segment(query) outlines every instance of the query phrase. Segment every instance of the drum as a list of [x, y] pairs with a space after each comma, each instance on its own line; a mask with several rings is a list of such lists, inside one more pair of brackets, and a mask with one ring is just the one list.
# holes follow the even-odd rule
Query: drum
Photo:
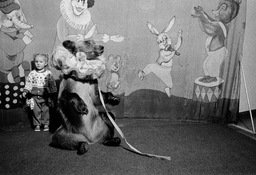
[[206, 103], [215, 102], [218, 100], [221, 94], [222, 90], [222, 86], [224, 82], [223, 78], [217, 77], [217, 81], [209, 83], [200, 82], [199, 80], [203, 77], [200, 77], [196, 79], [194, 83], [193, 98], [194, 101], [198, 101]]

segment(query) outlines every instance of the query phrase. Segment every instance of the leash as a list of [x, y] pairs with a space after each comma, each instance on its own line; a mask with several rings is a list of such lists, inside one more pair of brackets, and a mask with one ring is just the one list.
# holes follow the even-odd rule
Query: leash
[[129, 147], [135, 152], [141, 155], [150, 157], [154, 157], [156, 158], [170, 161], [171, 159], [171, 157], [167, 156], [161, 156], [152, 154], [142, 153], [142, 152], [138, 150], [134, 147], [128, 142], [120, 128], [118, 126], [112, 118], [108, 112], [106, 108], [105, 103], [103, 99], [103, 97], [99, 86], [98, 85], [98, 89], [101, 102], [104, 108], [109, 119], [114, 126], [116, 130], [117, 130], [120, 135], [124, 140]]

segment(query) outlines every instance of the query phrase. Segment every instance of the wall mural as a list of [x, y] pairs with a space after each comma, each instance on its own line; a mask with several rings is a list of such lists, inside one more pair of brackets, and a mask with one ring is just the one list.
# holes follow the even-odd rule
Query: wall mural
[[106, 34], [97, 33], [96, 24], [93, 22], [91, 12], [90, 14], [89, 8], [92, 8], [94, 5], [94, 0], [62, 0], [60, 6], [61, 15], [62, 15], [59, 19], [57, 23], [57, 37], [55, 42], [59, 44], [63, 42], [64, 40], [79, 41], [91, 38], [91, 37], [96, 41], [102, 41], [105, 43], [111, 40], [116, 42], [120, 42], [124, 40], [124, 37], [117, 35], [110, 36]]
[[[218, 111], [223, 104], [235, 105], [227, 109], [237, 109], [239, 97], [239, 87], [239, 56], [242, 51], [247, 0], [216, 0], [212, 1], [198, 0], [187, 1], [175, 0], [135, 0], [131, 1], [105, 0], [59, 0], [53, 1], [49, 0], [41, 1], [23, 0], [20, 4], [19, 0], [0, 0], [0, 54], [2, 62], [0, 66], [0, 94], [1, 98], [0, 109], [10, 111], [23, 105], [20, 95], [23, 90], [25, 78], [31, 70], [32, 55], [39, 52], [51, 54], [53, 50], [65, 40], [78, 41], [93, 39], [96, 43], [104, 46], [104, 56], [106, 60], [106, 69], [100, 83], [104, 91], [110, 92], [121, 98], [121, 104], [113, 108], [119, 117], [149, 118], [166, 118], [176, 120], [200, 120], [213, 121], [213, 118], [225, 118], [226, 111]], [[55, 80], [59, 80], [60, 71], [52, 68]], [[231, 117], [232, 122], [236, 119]], [[51, 9], [48, 13], [46, 9]]]
[[228, 51], [225, 46], [225, 42], [227, 35], [228, 30], [226, 26], [229, 23], [237, 16], [239, 9], [239, 4], [242, 2], [231, 1], [225, 0], [221, 0], [218, 5], [217, 9], [212, 11], [213, 15], [214, 15], [214, 19], [209, 16], [204, 10], [201, 6], [194, 7], [195, 13], [191, 16], [198, 19], [199, 25], [202, 31], [207, 34], [207, 37], [205, 45], [205, 49], [207, 53], [207, 56], [203, 64], [204, 77], [200, 77], [195, 80], [195, 86], [194, 88], [195, 92], [194, 99], [201, 101], [210, 102], [217, 101], [221, 93], [222, 89], [222, 85], [224, 81], [220, 76], [221, 65], [222, 65], [224, 61], [228, 56]]
[[1, 60], [0, 69], [0, 79], [1, 99], [0, 108], [8, 109], [20, 107], [21, 96], [21, 92], [24, 86], [25, 76], [27, 76], [30, 71], [30, 65], [28, 61], [24, 61], [24, 50], [28, 44], [31, 44], [33, 36], [29, 30], [34, 27], [28, 23], [18, 0], [5, 0], [0, 2], [0, 50], [0, 56]]
[[[122, 42], [124, 39], [124, 37], [119, 35], [113, 35], [111, 36], [104, 33], [99, 33], [97, 29], [97, 24], [93, 21], [92, 16], [89, 10], [91, 8], [93, 8], [95, 1], [93, 0], [62, 0], [60, 4], [60, 8], [61, 16], [57, 23], [57, 34], [54, 43], [55, 43], [53, 49], [57, 46], [62, 44], [63, 41], [68, 40], [75, 41], [75, 42], [84, 40], [88, 39], [92, 39], [97, 42], [102, 41], [100, 42], [106, 43], [110, 41], [118, 42]], [[109, 54], [107, 61], [107, 71], [112, 73], [107, 75], [107, 78], [105, 83], [107, 87], [107, 90], [111, 92], [117, 88], [119, 83], [118, 80], [118, 72], [120, 64], [117, 62], [121, 62], [120, 61], [119, 55], [117, 60], [113, 58], [112, 54]]]
[[173, 17], [170, 21], [166, 28], [161, 32], [158, 31], [152, 24], [148, 22], [147, 25], [151, 33], [157, 36], [156, 39], [157, 43], [159, 47], [159, 56], [156, 60], [156, 63], [149, 64], [144, 67], [143, 70], [139, 71], [139, 77], [142, 81], [146, 75], [150, 73], [153, 73], [165, 83], [166, 87], [165, 86], [165, 91], [169, 98], [171, 95], [171, 89], [173, 86], [172, 76], [171, 74], [173, 61], [172, 60], [175, 55], [181, 55], [178, 51], [182, 44], [182, 30], [179, 30], [178, 35], [177, 43], [173, 46], [172, 45], [172, 40], [168, 33], [169, 30], [171, 29], [175, 22], [176, 17]]
[[106, 64], [106, 78], [105, 83], [108, 92], [112, 92], [116, 90], [120, 85], [120, 72], [123, 66], [123, 62], [120, 55], [113, 56], [115, 55], [111, 54], [110, 54], [107, 59]]

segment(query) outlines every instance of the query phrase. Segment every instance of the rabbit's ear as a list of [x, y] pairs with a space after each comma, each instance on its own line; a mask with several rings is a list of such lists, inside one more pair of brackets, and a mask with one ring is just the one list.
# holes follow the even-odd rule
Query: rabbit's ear
[[113, 60], [114, 59], [114, 55], [112, 54], [111, 53], [108, 57], [108, 60]]
[[163, 30], [163, 34], [165, 32], [168, 32], [173, 26], [175, 22], [176, 17], [174, 16], [170, 21], [167, 27], [165, 27], [167, 28]]
[[152, 33], [156, 35], [160, 34], [159, 33], [158, 31], [151, 23], [147, 22], [147, 25], [148, 27], [151, 32]]

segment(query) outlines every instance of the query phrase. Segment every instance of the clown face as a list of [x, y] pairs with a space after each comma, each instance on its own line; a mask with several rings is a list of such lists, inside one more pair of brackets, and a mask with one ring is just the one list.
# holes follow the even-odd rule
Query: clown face
[[71, 4], [73, 8], [73, 11], [75, 15], [80, 16], [84, 11], [84, 10], [88, 8], [88, 5], [87, 0], [71, 0]]

